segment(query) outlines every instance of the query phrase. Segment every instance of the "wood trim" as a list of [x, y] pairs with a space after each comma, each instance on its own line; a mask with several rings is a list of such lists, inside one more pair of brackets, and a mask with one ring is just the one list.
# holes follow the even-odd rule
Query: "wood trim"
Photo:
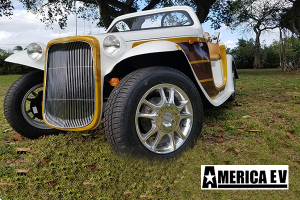
[[190, 64], [194, 64], [201, 63], [210, 62], [210, 60], [198, 60], [196, 61], [191, 61]]

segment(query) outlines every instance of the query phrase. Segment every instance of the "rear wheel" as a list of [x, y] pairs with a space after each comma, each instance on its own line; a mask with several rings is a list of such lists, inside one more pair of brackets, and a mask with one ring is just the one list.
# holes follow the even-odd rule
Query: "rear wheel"
[[152, 67], [135, 71], [123, 78], [119, 84], [115, 87], [110, 96], [105, 111], [105, 132], [112, 147], [118, 153], [130, 152], [133, 154], [140, 154], [149, 157], [156, 156], [154, 157], [168, 158], [173, 157], [181, 153], [186, 149], [192, 147], [202, 128], [203, 118], [202, 102], [199, 94], [196, 88], [190, 80], [185, 75], [178, 71], [170, 68], [162, 67]]
[[37, 138], [43, 135], [57, 134], [60, 131], [50, 127], [44, 123], [42, 115], [43, 86], [43, 71], [35, 71], [27, 74], [21, 77], [16, 81], [12, 85], [9, 89], [5, 97], [4, 104], [4, 113], [7, 120], [11, 127], [17, 132], [23, 136], [29, 138]]

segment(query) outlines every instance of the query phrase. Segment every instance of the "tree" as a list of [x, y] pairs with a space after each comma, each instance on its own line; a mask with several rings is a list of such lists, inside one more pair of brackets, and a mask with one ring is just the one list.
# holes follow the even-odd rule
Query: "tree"
[[12, 5], [12, 1], [10, 0], [0, 0], [0, 17], [4, 16], [2, 15], [7, 16], [9, 16], [13, 14], [12, 12], [14, 8]]
[[[139, 11], [142, 10], [149, 10], [155, 8], [166, 7], [176, 5], [185, 5], [193, 7], [199, 19], [202, 23], [206, 20], [210, 10], [214, 4], [216, 4], [215, 9], [217, 8], [221, 13], [223, 6], [227, 0], [46, 0], [17, 0], [22, 3], [27, 10], [38, 16], [38, 18], [48, 26], [53, 24], [56, 21], [62, 29], [67, 26], [68, 15], [76, 13], [79, 17], [91, 20], [96, 21], [98, 26], [108, 28], [114, 18], [121, 15]], [[13, 7], [11, 3], [12, 0], [0, 0], [0, 18], [2, 15], [12, 15]]]
[[15, 46], [13, 50], [14, 51], [22, 51], [23, 49], [23, 47], [21, 46]]
[[230, 19], [227, 21], [232, 28], [241, 27], [245, 31], [252, 30], [255, 34], [254, 64], [254, 69], [260, 69], [261, 67], [260, 48], [261, 50], [260, 43], [260, 37], [262, 32], [274, 29], [280, 26], [280, 14], [283, 8], [287, 6], [285, 1], [279, 0], [272, 0], [274, 1], [266, 0], [237, 0], [232, 2], [231, 12]]
[[261, 57], [263, 68], [278, 68], [280, 65], [280, 56], [279, 52], [280, 44], [278, 41], [273, 41], [273, 43], [271, 45], [267, 46], [268, 45], [263, 45], [261, 49]]
[[287, 0], [292, 3], [292, 7], [285, 8], [284, 7], [283, 12], [280, 22], [281, 27], [286, 28], [292, 32], [300, 37], [300, 0]]
[[289, 69], [295, 68], [299, 68], [300, 66], [300, 38], [295, 38], [290, 32], [286, 30], [282, 30], [280, 33], [280, 43], [279, 47], [280, 51], [279, 53], [280, 59], [280, 63], [281, 69], [284, 73], [285, 72]]
[[232, 20], [232, 12], [233, 8], [232, 3], [234, 1], [230, 0], [218, 0], [211, 6], [209, 15], [207, 17], [205, 20], [206, 21], [210, 21], [211, 23], [211, 28], [218, 29], [220, 29], [224, 24], [228, 25], [231, 24]]
[[237, 46], [234, 48], [229, 50], [228, 53], [233, 55], [235, 59], [236, 65], [237, 65], [239, 69], [253, 69], [254, 58], [253, 53], [254, 55], [254, 40], [252, 39], [248, 40], [248, 41], [244, 39], [238, 39]]
[[[283, 32], [284, 37], [278, 41], [273, 41], [272, 45], [266, 46], [268, 45], [262, 45], [260, 51], [261, 61], [263, 68], [278, 68], [280, 67], [283, 72], [287, 71], [289, 69], [295, 69], [300, 67], [300, 39], [289, 35], [289, 34]], [[253, 54], [254, 54], [255, 43], [254, 39], [247, 40], [243, 39], [238, 39], [237, 46], [232, 49], [227, 49], [228, 53], [233, 55], [235, 59], [236, 65], [241, 69], [253, 69], [254, 58]]]

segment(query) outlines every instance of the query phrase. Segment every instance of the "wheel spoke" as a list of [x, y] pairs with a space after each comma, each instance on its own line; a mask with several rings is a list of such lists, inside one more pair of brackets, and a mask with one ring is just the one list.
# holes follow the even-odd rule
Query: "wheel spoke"
[[27, 110], [26, 113], [28, 113], [28, 114], [32, 112], [31, 110]]
[[30, 93], [34, 95], [35, 98], [37, 95], [38, 94], [33, 91]]
[[159, 90], [159, 92], [161, 96], [161, 103], [160, 101], [161, 105], [163, 105], [167, 103], [167, 99], [165, 93], [163, 89], [163, 88], [162, 86]]
[[175, 131], [179, 134], [182, 139], [182, 140], [186, 140], [187, 138], [182, 132], [179, 126], [178, 126], [176, 130]]
[[179, 112], [181, 112], [182, 109], [187, 105], [189, 101], [187, 100], [183, 100], [179, 102], [182, 103], [178, 106], [176, 106]]
[[142, 142], [145, 143], [150, 137], [156, 133], [157, 133], [158, 129], [159, 130], [156, 124], [156, 122], [152, 121], [152, 126], [148, 133], [145, 134], [147, 135], [143, 137]]
[[145, 99], [141, 102], [147, 105], [149, 107], [150, 107], [156, 114], [161, 106], [158, 106], [153, 104]]
[[30, 101], [34, 100], [34, 98], [27, 98], [26, 100]]
[[175, 89], [173, 86], [171, 89], [170, 87], [169, 94], [169, 102], [167, 103], [171, 104], [174, 104], [174, 99]]
[[137, 117], [147, 118], [152, 119], [153, 119], [156, 123], [157, 119], [158, 114], [157, 113], [151, 114], [139, 113], [138, 112]]
[[179, 114], [179, 121], [184, 120], [182, 119], [192, 118], [193, 116], [194, 115], [187, 113], [183, 113], [185, 114]]
[[171, 142], [170, 143], [172, 144], [174, 152], [176, 149], [175, 139], [174, 132], [170, 133], [169, 135]]
[[152, 149], [155, 153], [157, 148], [157, 147], [162, 138], [163, 134], [159, 131], [158, 130], [157, 135], [154, 142], [153, 141], [154, 144], [152, 145]]

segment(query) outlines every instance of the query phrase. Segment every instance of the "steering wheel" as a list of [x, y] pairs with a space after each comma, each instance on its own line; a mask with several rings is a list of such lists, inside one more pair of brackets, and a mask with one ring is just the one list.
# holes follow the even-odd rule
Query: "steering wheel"
[[192, 21], [188, 15], [182, 12], [168, 12], [163, 15], [161, 22], [161, 27], [178, 26], [183, 26], [188, 25], [192, 23]]

